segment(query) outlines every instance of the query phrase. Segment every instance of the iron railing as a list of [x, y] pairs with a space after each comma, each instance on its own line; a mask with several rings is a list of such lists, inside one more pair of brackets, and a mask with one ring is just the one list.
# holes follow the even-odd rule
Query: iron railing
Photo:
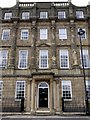
[[62, 99], [62, 111], [65, 112], [85, 112], [85, 105], [84, 98], [73, 98], [70, 100], [65, 100], [63, 97]]
[[0, 112], [23, 112], [24, 110], [24, 99], [23, 97], [20, 101], [16, 101], [15, 98], [11, 98], [13, 97], [9, 98], [11, 97], [7, 98], [2, 98], [2, 101], [0, 101]]

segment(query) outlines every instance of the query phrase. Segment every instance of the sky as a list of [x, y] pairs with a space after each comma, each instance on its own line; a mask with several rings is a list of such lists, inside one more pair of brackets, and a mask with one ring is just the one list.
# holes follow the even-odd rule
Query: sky
[[[16, 4], [16, 0], [0, 0], [0, 7], [12, 7]], [[34, 2], [59, 2], [66, 1], [67, 2], [69, 0], [18, 0], [21, 2], [31, 2], [29, 1]], [[87, 6], [89, 1], [90, 1], [90, 0], [81, 0], [83, 1], [79, 0], [71, 0], [74, 5], [79, 6]]]

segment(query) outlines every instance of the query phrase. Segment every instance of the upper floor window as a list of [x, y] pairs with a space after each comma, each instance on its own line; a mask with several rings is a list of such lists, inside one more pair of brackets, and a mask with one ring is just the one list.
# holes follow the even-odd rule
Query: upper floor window
[[2, 40], [9, 40], [10, 36], [10, 29], [4, 29], [2, 33]]
[[69, 68], [69, 59], [68, 50], [60, 50], [60, 68]]
[[90, 98], [90, 80], [87, 80], [86, 83], [86, 93], [88, 98]]
[[40, 12], [40, 18], [43, 19], [47, 19], [48, 17], [48, 12]]
[[[88, 50], [84, 49], [82, 50], [83, 56], [84, 68], [89, 68], [90, 67], [90, 63], [89, 58]], [[82, 59], [81, 55], [81, 51], [80, 49], [80, 55], [81, 65], [82, 67]]]
[[40, 29], [40, 39], [42, 40], [46, 40], [48, 37], [48, 30], [46, 29]]
[[63, 28], [61, 29], [59, 29], [59, 39], [67, 39], [67, 29]]
[[12, 13], [10, 12], [6, 13], [5, 14], [4, 19], [7, 20], [12, 18]]
[[29, 12], [23, 12], [22, 15], [22, 19], [29, 19], [30, 15], [29, 17]]
[[63, 80], [62, 83], [62, 98], [63, 96], [64, 100], [68, 100], [72, 99], [72, 94], [71, 81], [67, 81]]
[[28, 58], [28, 51], [26, 50], [20, 50], [19, 53], [19, 59], [18, 68], [22, 69], [26, 69], [27, 68]]
[[[81, 36], [82, 41], [83, 39], [87, 39], [86, 38], [86, 29], [81, 29], [85, 31], [85, 33], [82, 35]], [[80, 27], [79, 29], [78, 27], [78, 33], [79, 31]]]
[[4, 50], [0, 51], [0, 68], [6, 68], [7, 66], [8, 53], [8, 51], [7, 50]]
[[28, 40], [29, 35], [29, 31], [27, 29], [23, 29], [22, 31], [21, 29], [21, 40]]
[[58, 14], [58, 19], [61, 19], [66, 18], [66, 12], [64, 11], [59, 11]]
[[76, 11], [76, 18], [84, 18], [84, 16], [83, 11]]
[[42, 69], [47, 68], [48, 68], [48, 50], [40, 50], [39, 53], [39, 68], [44, 68]]
[[15, 98], [18, 100], [22, 100], [20, 99], [25, 98], [25, 81], [16, 81], [16, 85]]
[[2, 99], [2, 95], [3, 87], [3, 81], [0, 81], [0, 101]]

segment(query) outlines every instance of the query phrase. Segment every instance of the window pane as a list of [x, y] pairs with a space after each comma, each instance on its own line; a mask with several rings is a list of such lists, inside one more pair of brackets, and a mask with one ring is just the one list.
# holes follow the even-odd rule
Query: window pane
[[1, 52], [0, 50], [0, 67], [2, 68], [6, 68], [7, 66], [7, 56], [8, 52], [6, 50], [2, 50]]
[[39, 55], [39, 68], [48, 68], [48, 50], [40, 50]]
[[27, 30], [21, 30], [21, 40], [28, 40], [29, 35], [29, 31]]
[[29, 19], [29, 12], [23, 12], [22, 15], [22, 19]]
[[10, 29], [6, 29], [4, 30], [3, 31], [2, 36], [2, 40], [9, 40], [10, 36]]
[[65, 11], [61, 11], [59, 12], [58, 13], [58, 17], [59, 19], [66, 18], [66, 14]]
[[48, 13], [46, 12], [40, 12], [40, 18], [43, 19], [47, 19], [48, 17]]
[[[84, 66], [85, 68], [89, 68], [90, 64], [89, 57], [88, 50], [84, 50], [82, 51], [83, 53], [83, 58]], [[81, 55], [81, 51], [80, 49], [80, 55], [81, 65], [82, 67], [82, 59]]]
[[79, 18], [84, 18], [84, 16], [83, 11], [76, 11], [76, 17]]
[[69, 68], [69, 63], [68, 50], [60, 50], [60, 67], [63, 68]]
[[12, 13], [5, 13], [4, 19], [6, 20], [11, 19], [12, 15]]
[[59, 29], [59, 39], [67, 39], [67, 29]]
[[17, 81], [16, 84], [16, 94], [15, 98], [19, 100], [21, 100], [21, 98], [25, 97], [25, 81]]
[[86, 83], [86, 93], [88, 98], [90, 98], [90, 80], [87, 80]]
[[[84, 40], [82, 39], [86, 39], [86, 33], [86, 29], [83, 29], [85, 32], [82, 36], [81, 34], [81, 39]], [[79, 29], [78, 27], [78, 33], [79, 31], [80, 27]]]
[[47, 29], [40, 29], [40, 39], [43, 40], [41, 39], [46, 40], [48, 37]]
[[62, 96], [64, 99], [68, 99], [67, 100], [72, 98], [72, 94], [71, 85], [71, 81], [62, 81]]
[[18, 67], [22, 69], [23, 69], [27, 68], [28, 56], [28, 51], [26, 50], [22, 51], [19, 51], [19, 66]]

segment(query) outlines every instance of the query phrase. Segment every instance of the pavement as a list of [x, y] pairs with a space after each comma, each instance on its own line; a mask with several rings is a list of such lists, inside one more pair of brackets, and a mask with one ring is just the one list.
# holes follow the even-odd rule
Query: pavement
[[48, 115], [44, 115], [44, 114], [40, 116], [41, 115], [32, 115], [29, 113], [24, 114], [26, 113], [0, 113], [0, 120], [90, 120], [90, 116], [86, 116], [86, 114], [84, 113], [80, 114], [82, 113], [64, 113], [60, 115], [50, 115], [52, 116]]
[[90, 116], [77, 115], [67, 116], [63, 116], [65, 115], [61, 116], [60, 115], [48, 116], [39, 116], [25, 115], [9, 115], [11, 116], [8, 115], [6, 116], [1, 116], [1, 118], [0, 116], [1, 120], [90, 120]]

